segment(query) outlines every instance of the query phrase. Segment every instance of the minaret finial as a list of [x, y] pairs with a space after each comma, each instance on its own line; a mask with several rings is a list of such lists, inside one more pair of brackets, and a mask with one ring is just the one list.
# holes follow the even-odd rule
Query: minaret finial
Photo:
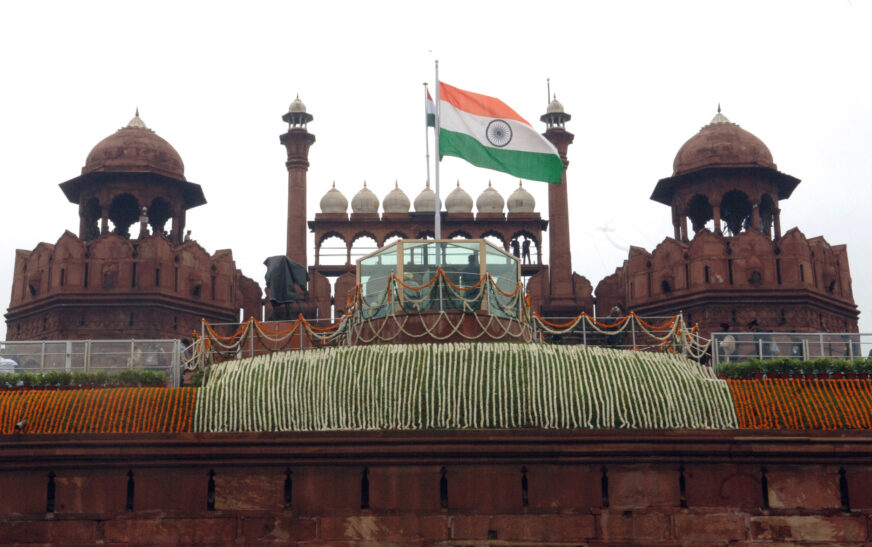
[[550, 100], [551, 93], [550, 88], [550, 78], [546, 78], [547, 86], [547, 90], [546, 103], [549, 99]]
[[721, 106], [719, 102], [718, 103], [717, 112], [720, 113], [721, 113]]
[[138, 117], [139, 117], [140, 113], [139, 115], [138, 105], [135, 110], [135, 116]]

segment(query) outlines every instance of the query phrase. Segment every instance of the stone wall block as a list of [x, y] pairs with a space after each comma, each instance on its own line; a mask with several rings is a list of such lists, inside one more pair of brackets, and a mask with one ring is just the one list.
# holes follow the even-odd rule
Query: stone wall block
[[661, 512], [644, 512], [625, 510], [604, 509], [599, 514], [600, 538], [608, 541], [617, 540], [632, 540], [636, 542], [667, 540], [673, 537], [669, 514]]
[[768, 540], [780, 540], [814, 542], [825, 542], [838, 545], [848, 542], [862, 542], [868, 538], [867, 518], [860, 516], [751, 516], [751, 531], [753, 539]]
[[747, 539], [749, 523], [744, 513], [732, 512], [717, 512], [701, 510], [681, 510], [673, 515], [673, 523], [676, 537], [685, 540], [717, 540], [728, 541]]
[[438, 511], [440, 507], [439, 483], [440, 479], [440, 468], [436, 466], [380, 466], [369, 468], [370, 500], [370, 509], [375, 510], [433, 511]]
[[283, 467], [270, 469], [259, 469], [255, 472], [241, 469], [231, 470], [219, 469], [214, 478], [215, 482], [215, 510], [281, 510], [284, 506], [284, 489], [285, 475]]
[[685, 470], [687, 503], [690, 508], [703, 507], [734, 507], [751, 510], [759, 508], [763, 506], [762, 489], [760, 480], [761, 476], [759, 467], [721, 464], [719, 465], [697, 465], [687, 466]]
[[596, 537], [596, 529], [595, 520], [592, 515], [498, 515], [493, 518], [490, 529], [494, 532], [499, 540], [516, 541], [582, 541]]
[[392, 516], [355, 515], [344, 517], [324, 517], [320, 519], [320, 539], [325, 540], [382, 541], [398, 541], [414, 539], [418, 539], [418, 519], [415, 515]]
[[839, 488], [839, 477], [837, 469], [798, 466], [780, 468], [776, 470], [772, 470], [768, 473], [769, 503], [771, 508], [800, 508], [819, 509], [828, 508], [837, 509], [841, 507], [841, 498]]
[[126, 507], [126, 499], [128, 478], [125, 469], [114, 469], [109, 471], [93, 470], [59, 471], [55, 479], [56, 487], [55, 513], [99, 513], [124, 511]]
[[679, 473], [677, 468], [648, 465], [629, 465], [616, 468], [608, 471], [610, 508], [664, 507], [679, 507]]
[[528, 498], [530, 510], [553, 510], [557, 511], [578, 510], [584, 511], [594, 507], [600, 507], [602, 503], [601, 478], [601, 469], [580, 465], [540, 465], [528, 467], [527, 477], [528, 481]]
[[447, 468], [448, 504], [449, 509], [466, 509], [480, 511], [519, 511], [522, 507], [521, 466], [499, 466], [495, 465], [479, 466], [451, 466]]

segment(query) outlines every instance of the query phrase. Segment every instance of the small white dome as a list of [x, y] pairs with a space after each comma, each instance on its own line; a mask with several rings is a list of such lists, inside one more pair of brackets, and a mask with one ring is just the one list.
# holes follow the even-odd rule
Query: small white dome
[[384, 213], [408, 213], [410, 209], [410, 201], [407, 195], [402, 190], [398, 188], [398, 184], [395, 180], [395, 188], [389, 192], [382, 202]]
[[429, 180], [425, 184], [425, 189], [415, 198], [414, 203], [415, 212], [420, 213], [435, 213], [435, 192], [430, 187]]
[[488, 186], [476, 200], [476, 208], [479, 213], [502, 213], [504, 208], [505, 203], [504, 199], [492, 186], [490, 180]]
[[348, 200], [341, 192], [336, 189], [334, 181], [331, 189], [321, 198], [320, 203], [321, 212], [329, 214], [334, 213], [344, 214], [347, 212], [348, 204]]
[[457, 186], [447, 197], [445, 201], [445, 208], [448, 213], [469, 213], [472, 211], [473, 201], [470, 195], [460, 187], [458, 179]]
[[295, 99], [290, 105], [289, 108], [289, 112], [294, 113], [306, 113], [306, 107], [304, 103], [300, 99], [298, 93]]
[[520, 180], [519, 181], [519, 187], [507, 198], [507, 208], [510, 213], [533, 213], [535, 208], [535, 199], [529, 192], [524, 189]]
[[149, 129], [144, 122], [140, 117], [138, 107], [136, 109], [134, 119], [133, 117], [125, 128]]
[[354, 213], [377, 213], [379, 206], [379, 200], [375, 194], [367, 188], [365, 180], [364, 182], [364, 186], [353, 198], [351, 204], [353, 214]]
[[557, 100], [555, 95], [553, 99], [548, 106], [546, 111], [548, 114], [557, 113], [565, 113], [563, 105]]

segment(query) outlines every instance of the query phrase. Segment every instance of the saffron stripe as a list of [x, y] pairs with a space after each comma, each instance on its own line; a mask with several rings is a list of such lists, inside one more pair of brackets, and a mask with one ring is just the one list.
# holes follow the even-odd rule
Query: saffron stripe
[[510, 107], [497, 98], [467, 91], [439, 82], [440, 90], [440, 101], [448, 102], [458, 109], [471, 114], [493, 118], [512, 119], [530, 126], [528, 122]]
[[440, 158], [446, 155], [459, 157], [477, 166], [505, 172], [524, 179], [542, 181], [552, 183], [562, 183], [563, 163], [558, 156], [552, 153], [528, 152], [488, 147], [484, 146], [476, 139], [468, 135], [440, 128]]

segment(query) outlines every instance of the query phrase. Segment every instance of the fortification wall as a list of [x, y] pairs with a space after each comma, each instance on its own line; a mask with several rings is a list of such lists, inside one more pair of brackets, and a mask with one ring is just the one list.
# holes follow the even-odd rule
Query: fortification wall
[[10, 435], [0, 439], [0, 536], [4, 543], [96, 543], [117, 544], [172, 542], [258, 544], [267, 542], [344, 545], [544, 545], [863, 545], [872, 538], [872, 435], [866, 433], [658, 432], [514, 430], [508, 431], [380, 432], [285, 434], [207, 434], [43, 437]]

